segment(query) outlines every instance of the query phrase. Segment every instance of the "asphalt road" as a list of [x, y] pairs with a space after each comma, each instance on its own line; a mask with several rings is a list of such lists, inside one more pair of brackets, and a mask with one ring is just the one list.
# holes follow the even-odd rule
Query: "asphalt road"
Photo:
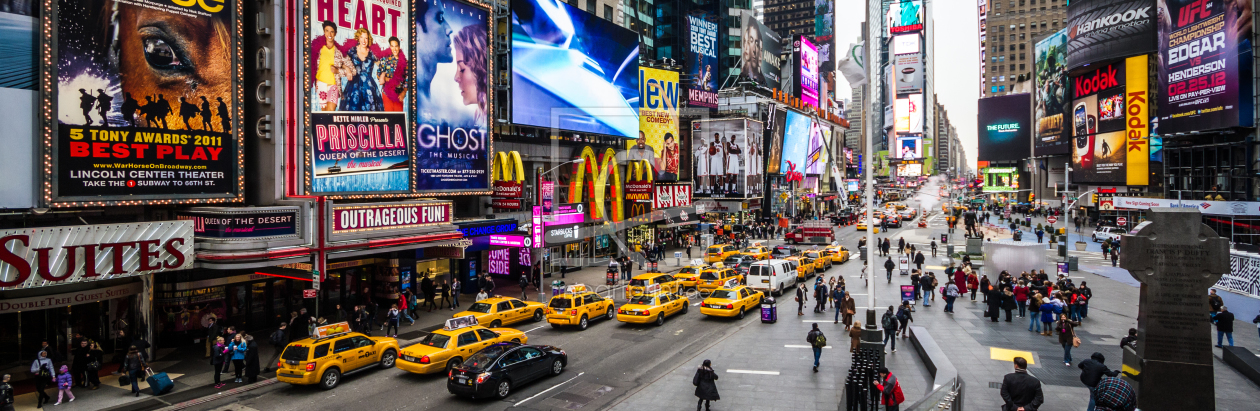
[[[516, 328], [527, 332], [530, 343], [555, 345], [566, 350], [570, 359], [569, 367], [558, 377], [547, 378], [519, 387], [505, 400], [471, 400], [453, 396], [447, 392], [445, 374], [421, 376], [396, 369], [373, 370], [349, 376], [334, 390], [323, 391], [315, 387], [293, 386], [281, 383], [191, 408], [195, 410], [229, 409], [286, 410], [428, 410], [553, 409], [559, 404], [576, 404], [583, 409], [607, 409], [636, 394], [644, 387], [679, 367], [694, 368], [699, 361], [695, 357], [704, 350], [721, 344], [733, 335], [745, 333], [805, 333], [796, 329], [804, 324], [792, 321], [761, 327], [757, 315], [749, 315], [743, 320], [710, 318], [700, 314], [697, 304], [701, 299], [693, 297], [690, 312], [667, 319], [663, 326], [623, 324], [614, 320], [596, 320], [585, 332], [572, 329], [554, 329], [544, 322], [516, 324]], [[848, 263], [834, 266], [823, 275], [856, 277], [864, 261], [858, 258], [856, 247], [859, 237], [866, 234], [848, 226], [837, 228], [837, 241], [853, 250], [853, 257]], [[790, 297], [782, 297], [781, 318], [793, 317]], [[882, 237], [915, 227], [916, 219], [889, 233], [880, 233]], [[808, 349], [793, 351], [794, 358], [807, 355]], [[934, 197], [936, 190], [934, 185], [922, 191]], [[908, 201], [911, 206], [919, 206], [919, 198]], [[864, 306], [866, 301], [859, 297], [857, 306]], [[925, 198], [930, 208], [934, 200]], [[882, 274], [882, 266], [875, 271]]]

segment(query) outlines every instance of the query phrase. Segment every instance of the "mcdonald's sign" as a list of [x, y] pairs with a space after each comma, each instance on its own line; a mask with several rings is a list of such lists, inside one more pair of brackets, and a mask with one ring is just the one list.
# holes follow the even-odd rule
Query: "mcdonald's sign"
[[[625, 217], [623, 207], [624, 193], [618, 167], [615, 150], [611, 148], [606, 149], [604, 153], [597, 158], [594, 150], [589, 145], [582, 149], [580, 156], [584, 161], [574, 165], [575, 168], [569, 189], [569, 203], [590, 202], [590, 215], [591, 219], [601, 219], [607, 215], [609, 221], [622, 221]], [[611, 210], [607, 210], [605, 206], [605, 196], [610, 187], [612, 196]], [[608, 177], [612, 177], [611, 186]]]
[[503, 209], [521, 209], [521, 200], [523, 192], [524, 169], [520, 154], [516, 151], [496, 152], [491, 169], [491, 175], [493, 183], [494, 195], [492, 201], [492, 207]]

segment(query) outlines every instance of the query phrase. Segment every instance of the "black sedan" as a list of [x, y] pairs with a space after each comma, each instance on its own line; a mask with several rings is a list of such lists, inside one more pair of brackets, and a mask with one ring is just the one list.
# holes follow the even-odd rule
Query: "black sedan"
[[771, 253], [771, 259], [781, 259], [796, 255], [797, 251], [794, 246], [786, 245], [781, 245], [774, 247]]
[[567, 354], [559, 348], [553, 346], [537, 345], [526, 345], [515, 343], [498, 343], [487, 347], [469, 357], [460, 365], [451, 369], [448, 375], [448, 390], [453, 394], [475, 398], [486, 397], [501, 399], [506, 398], [514, 388], [545, 376], [554, 376], [562, 373], [567, 364]]

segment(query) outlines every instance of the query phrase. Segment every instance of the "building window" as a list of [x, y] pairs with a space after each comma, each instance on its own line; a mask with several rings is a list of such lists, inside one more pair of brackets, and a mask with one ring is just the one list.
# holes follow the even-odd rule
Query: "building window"
[[592, 14], [596, 14], [596, 6], [595, 8], [596, 3], [595, 0], [586, 0], [586, 6], [585, 10], [590, 13]]
[[1019, 69], [1022, 70], [1020, 71], [1025, 70], [1025, 64], [1019, 64]]
[[604, 5], [604, 18], [607, 20], [612, 21], [613, 19], [613, 9], [612, 7], [608, 5]]

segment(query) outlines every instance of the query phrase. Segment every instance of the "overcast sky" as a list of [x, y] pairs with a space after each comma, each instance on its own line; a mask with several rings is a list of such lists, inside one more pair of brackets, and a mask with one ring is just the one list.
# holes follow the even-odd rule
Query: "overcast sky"
[[[977, 0], [929, 0], [933, 2], [932, 10], [934, 15], [929, 17], [935, 25], [935, 50], [928, 53], [935, 56], [934, 86], [937, 97], [948, 112], [951, 123], [956, 127], [959, 138], [965, 149], [968, 164], [974, 169], [977, 150], [976, 144], [977, 100], [979, 96], [979, 56], [977, 6]], [[861, 33], [860, 24], [865, 20], [864, 9], [864, 0], [836, 0], [836, 42], [837, 54], [842, 54], [850, 43], [856, 42]], [[837, 97], [848, 98], [852, 93], [843, 76], [837, 73]]]

